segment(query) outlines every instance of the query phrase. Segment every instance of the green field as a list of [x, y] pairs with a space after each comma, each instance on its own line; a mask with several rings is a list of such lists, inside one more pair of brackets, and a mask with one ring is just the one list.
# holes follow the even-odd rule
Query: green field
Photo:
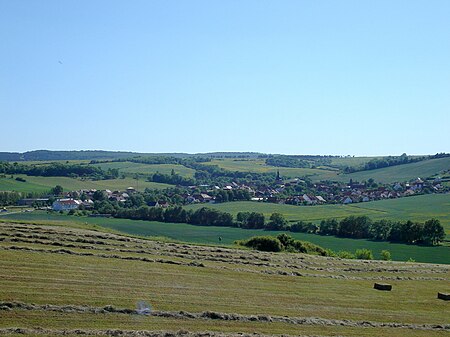
[[[299, 177], [308, 177], [313, 181], [330, 180], [348, 182], [351, 178], [355, 181], [360, 181], [367, 180], [371, 178], [378, 182], [389, 183], [407, 181], [418, 177], [425, 178], [435, 175], [442, 171], [450, 169], [450, 157], [442, 158], [422, 161], [415, 163], [400, 165], [373, 170], [356, 172], [351, 174], [340, 174], [334, 169], [287, 168], [270, 166], [266, 165], [264, 159], [250, 159], [246, 160], [228, 159], [217, 159], [205, 164], [216, 165], [222, 168], [232, 171], [238, 171], [264, 173], [270, 172], [275, 173], [279, 170], [282, 177], [286, 178]], [[374, 158], [366, 157], [354, 158], [338, 158], [334, 159], [336, 166], [343, 165], [348, 159], [350, 166], [362, 164]]]
[[387, 183], [409, 181], [418, 177], [425, 178], [433, 176], [445, 170], [450, 170], [450, 157], [442, 158], [422, 161], [414, 163], [389, 167], [380, 169], [366, 171], [362, 171], [344, 175], [344, 174], [338, 176], [338, 180], [346, 182], [351, 178], [355, 181], [360, 181], [367, 180], [371, 178], [375, 179], [375, 181]]
[[[0, 178], [0, 190], [5, 191], [15, 191], [27, 193], [31, 192], [42, 193], [48, 192], [49, 190], [57, 185], [61, 185], [65, 191], [69, 191], [83, 189], [99, 189], [124, 190], [128, 187], [133, 187], [139, 190], [144, 190], [145, 188], [162, 189], [170, 187], [170, 185], [145, 181], [141, 179], [137, 181], [129, 177], [122, 179], [100, 180], [84, 180], [76, 178], [62, 177], [42, 177], [38, 176], [16, 175], [15, 174], [12, 180], [8, 174], [5, 178]], [[17, 177], [25, 178], [26, 182], [21, 182], [14, 179]]]
[[[249, 230], [236, 228], [205, 226], [196, 226], [185, 224], [167, 223], [122, 219], [79, 217], [63, 215], [56, 213], [49, 214], [39, 211], [28, 213], [18, 213], [7, 215], [0, 215], [0, 221], [27, 221], [44, 224], [53, 223], [69, 226], [97, 225], [117, 231], [133, 235], [151, 237], [165, 237], [171, 240], [186, 242], [206, 244], [217, 244], [231, 245], [237, 240], [246, 239], [252, 236], [263, 235], [271, 235], [276, 236], [282, 232], [277, 231]], [[450, 250], [449, 246], [426, 247], [385, 242], [339, 238], [332, 236], [323, 236], [301, 233], [288, 233], [295, 238], [311, 242], [335, 251], [346, 250], [353, 251], [364, 248], [371, 249], [379, 259], [381, 250], [389, 250], [395, 260], [405, 261], [411, 258], [419, 262], [440, 263], [450, 264]], [[218, 241], [220, 236], [223, 241]]]
[[260, 159], [250, 159], [246, 160], [232, 159], [216, 159], [203, 164], [209, 165], [216, 165], [224, 169], [231, 171], [233, 171], [263, 173], [276, 173], [278, 170], [283, 178], [304, 177], [306, 176], [315, 181], [326, 180], [333, 180], [337, 175], [337, 171], [334, 169], [330, 170], [322, 169], [298, 168], [275, 167], [266, 165], [264, 160]]
[[[437, 291], [448, 291], [450, 272], [449, 266], [408, 263], [332, 259], [300, 254], [272, 253], [141, 240], [85, 229], [73, 229], [59, 226], [0, 223], [0, 304], [5, 306], [18, 301], [29, 308], [16, 307], [1, 311], [0, 329], [21, 328], [11, 335], [46, 336], [50, 335], [166, 336], [243, 337], [242, 332], [254, 336], [283, 335], [322, 336], [410, 336], [421, 337], [448, 336], [448, 329], [442, 326], [449, 323], [447, 302], [436, 299]], [[139, 300], [149, 301], [154, 312], [149, 316], [135, 315], [131, 312], [117, 313], [101, 311], [104, 306], [133, 309]], [[393, 284], [393, 292], [381, 292], [373, 289], [373, 283], [381, 281]], [[395, 322], [404, 327], [395, 327], [387, 322]], [[181, 334], [168, 334], [181, 329], [185, 331]], [[162, 331], [158, 335], [149, 331]]]
[[172, 164], [146, 164], [130, 162], [108, 162], [106, 163], [92, 164], [92, 166], [100, 167], [104, 170], [111, 169], [119, 169], [120, 174], [130, 175], [135, 174], [149, 175], [153, 174], [157, 172], [165, 174], [170, 174], [172, 171], [172, 169], [178, 174], [184, 177], [193, 177], [195, 173], [195, 170], [186, 167], [182, 165]]
[[234, 215], [242, 211], [264, 213], [267, 218], [274, 212], [282, 213], [289, 221], [300, 221], [298, 220], [317, 222], [323, 219], [332, 218], [341, 219], [350, 215], [366, 215], [373, 219], [411, 220], [420, 221], [424, 221], [434, 217], [440, 220], [446, 231], [448, 236], [450, 233], [450, 194], [431, 194], [395, 199], [375, 201], [366, 203], [359, 203], [351, 205], [334, 205], [302, 206], [257, 202], [233, 202], [218, 204], [197, 204], [186, 206], [187, 209], [197, 209], [205, 206], [218, 209], [222, 211], [228, 212]]

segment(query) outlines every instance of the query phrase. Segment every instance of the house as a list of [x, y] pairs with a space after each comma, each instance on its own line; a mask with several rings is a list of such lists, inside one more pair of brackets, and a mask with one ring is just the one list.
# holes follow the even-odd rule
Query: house
[[197, 194], [193, 196], [198, 200], [203, 203], [210, 202], [213, 200], [213, 197], [205, 193], [200, 193], [202, 194]]
[[64, 211], [69, 210], [78, 209], [82, 203], [81, 201], [70, 198], [65, 198], [67, 199], [57, 199], [52, 205], [52, 209], [55, 211]]
[[163, 201], [161, 200], [156, 203], [160, 206], [159, 207], [163, 208], [167, 208], [171, 205], [166, 201]]
[[402, 185], [401, 184], [397, 182], [393, 187], [393, 188], [395, 191], [399, 191], [403, 189]]
[[319, 202], [324, 203], [326, 203], [326, 201], [322, 196], [318, 195], [317, 197], [316, 195], [316, 198]]
[[353, 203], [353, 201], [350, 197], [346, 197], [342, 202], [344, 204], [348, 204]]

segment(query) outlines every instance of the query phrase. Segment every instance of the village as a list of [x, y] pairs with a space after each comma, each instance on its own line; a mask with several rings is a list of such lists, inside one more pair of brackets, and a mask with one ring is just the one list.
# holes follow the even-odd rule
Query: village
[[[273, 186], [250, 186], [233, 182], [222, 187], [205, 185], [182, 187], [178, 185], [177, 198], [173, 198], [176, 192], [168, 190], [163, 193], [164, 197], [157, 200], [150, 200], [145, 202], [146, 206], [159, 208], [200, 203], [206, 204], [218, 203], [237, 200], [306, 206], [311, 206], [325, 204], [348, 204], [406, 197], [426, 193], [441, 193], [447, 191], [439, 178], [431, 180], [419, 178], [404, 183], [398, 182], [391, 184], [376, 185], [372, 181], [360, 183], [351, 181], [347, 184], [335, 182], [323, 182], [315, 184], [309, 184], [303, 180], [297, 178], [283, 181], [278, 174]], [[29, 198], [19, 200], [18, 205], [23, 206], [37, 206], [46, 207], [54, 211], [67, 211], [79, 209], [86, 210], [93, 210], [96, 200], [106, 200], [124, 205], [130, 197], [142, 194], [133, 187], [129, 187], [124, 191], [119, 191], [88, 189], [78, 190], [42, 198]], [[229, 199], [224, 199], [222, 195], [230, 195]], [[237, 199], [231, 196], [239, 195]]]

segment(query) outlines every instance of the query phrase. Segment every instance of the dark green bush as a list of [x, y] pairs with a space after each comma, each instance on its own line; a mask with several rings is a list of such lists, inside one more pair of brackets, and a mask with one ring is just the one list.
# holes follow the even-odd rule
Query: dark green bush
[[251, 238], [246, 241], [243, 242], [243, 245], [250, 247], [257, 250], [264, 251], [274, 252], [278, 252], [282, 250], [282, 245], [279, 239], [271, 236], [257, 236]]

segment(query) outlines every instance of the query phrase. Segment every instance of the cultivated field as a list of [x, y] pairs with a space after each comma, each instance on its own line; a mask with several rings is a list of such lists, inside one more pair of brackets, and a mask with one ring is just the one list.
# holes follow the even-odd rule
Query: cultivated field
[[[13, 175], [12, 180], [8, 174], [6, 177], [0, 178], [0, 191], [15, 191], [27, 193], [33, 192], [40, 193], [48, 192], [49, 190], [57, 185], [61, 185], [64, 189], [64, 191], [68, 191], [84, 189], [98, 189], [102, 190], [106, 189], [115, 190], [124, 190], [130, 186], [140, 190], [147, 188], [162, 189], [170, 187], [170, 185], [160, 183], [148, 182], [142, 179], [137, 181], [129, 177], [122, 179], [98, 180], [83, 180], [78, 178], [60, 177], [47, 177], [20, 175]], [[15, 180], [16, 177], [21, 177], [27, 181], [23, 182]]]
[[[325, 169], [293, 168], [276, 167], [266, 165], [264, 160], [260, 159], [236, 160], [238, 159], [222, 159], [214, 160], [206, 164], [217, 165], [225, 169], [233, 171], [256, 172], [269, 172], [276, 173], [278, 169], [284, 178], [301, 177], [309, 177], [312, 181], [329, 180], [347, 182], [351, 179], [355, 181], [360, 181], [367, 180], [371, 178], [378, 182], [389, 183], [407, 181], [419, 177], [426, 178], [437, 174], [442, 171], [450, 169], [450, 157], [437, 159], [427, 160], [415, 163], [395, 166], [373, 170], [357, 172], [349, 174], [340, 174], [335, 168]], [[335, 158], [336, 166], [346, 166], [344, 162], [349, 161], [348, 166], [360, 165], [372, 158], [364, 157], [359, 158]]]
[[111, 169], [119, 169], [120, 174], [131, 175], [136, 174], [140, 174], [148, 176], [153, 174], [157, 172], [165, 174], [170, 174], [172, 171], [172, 169], [178, 174], [184, 177], [193, 177], [195, 173], [195, 170], [186, 167], [182, 165], [170, 164], [145, 164], [130, 162], [110, 162], [106, 163], [92, 164], [92, 166], [99, 167], [104, 170]]
[[445, 170], [450, 170], [450, 157], [442, 158], [422, 161], [414, 163], [389, 167], [373, 170], [356, 172], [351, 174], [343, 175], [345, 174], [340, 175], [338, 179], [341, 181], [347, 181], [351, 178], [355, 181], [362, 181], [372, 178], [379, 182], [390, 183], [400, 181], [400, 182], [414, 179], [418, 177], [425, 178], [433, 176]]
[[251, 172], [262, 173], [276, 173], [278, 170], [284, 178], [304, 177], [308, 177], [314, 181], [327, 180], [336, 180], [337, 173], [337, 169], [320, 169], [276, 167], [266, 165], [264, 160], [260, 159], [245, 159], [241, 160], [237, 159], [217, 159], [203, 164], [210, 165], [216, 165], [224, 169], [231, 171]]
[[[0, 334], [59, 335], [160, 336], [230, 336], [248, 334], [252, 336], [272, 335], [335, 336], [448, 336], [450, 325], [447, 302], [436, 299], [438, 291], [449, 291], [450, 266], [391, 262], [344, 260], [299, 254], [273, 253], [150, 241], [84, 229], [38, 225], [0, 223]], [[148, 301], [154, 307], [150, 316], [136, 316], [134, 309], [138, 300]], [[391, 292], [373, 290], [373, 282], [388, 282], [394, 286]]]

